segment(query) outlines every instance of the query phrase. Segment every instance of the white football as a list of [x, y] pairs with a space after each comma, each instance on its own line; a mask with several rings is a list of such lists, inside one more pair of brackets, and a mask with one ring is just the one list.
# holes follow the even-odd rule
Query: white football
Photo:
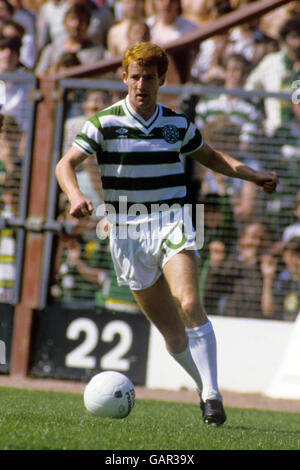
[[125, 375], [119, 372], [113, 371], [105, 371], [94, 376], [85, 387], [84, 396], [84, 403], [87, 410], [94, 415], [102, 417], [105, 417], [121, 419], [127, 417], [133, 408], [135, 403], [135, 391], [134, 386], [130, 379]]

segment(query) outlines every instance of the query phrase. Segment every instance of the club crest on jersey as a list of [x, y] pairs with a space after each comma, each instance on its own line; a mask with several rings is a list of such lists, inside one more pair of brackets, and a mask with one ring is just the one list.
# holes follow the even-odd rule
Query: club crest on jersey
[[168, 143], [172, 144], [176, 143], [179, 139], [179, 132], [176, 126], [172, 125], [167, 125], [163, 127], [162, 132], [164, 140]]

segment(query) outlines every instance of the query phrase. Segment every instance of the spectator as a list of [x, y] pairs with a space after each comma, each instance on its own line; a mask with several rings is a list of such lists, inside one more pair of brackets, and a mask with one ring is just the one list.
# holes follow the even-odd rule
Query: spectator
[[268, 36], [262, 32], [259, 26], [259, 19], [256, 18], [248, 22], [235, 27], [231, 31], [228, 38], [228, 43], [226, 47], [226, 57], [228, 54], [237, 53], [242, 54], [250, 63], [252, 67], [256, 66], [263, 57], [269, 53], [277, 51], [279, 47], [278, 41]]
[[[0, 134], [0, 145], [1, 151], [0, 155], [1, 173], [0, 189], [8, 177], [11, 182], [14, 181], [14, 186], [18, 188], [19, 187], [21, 164], [21, 160], [19, 156], [19, 151], [20, 141], [22, 134], [21, 129], [14, 117], [8, 115], [4, 115], [2, 130]], [[15, 183], [18, 181], [18, 184]]]
[[279, 37], [281, 27], [291, 18], [296, 15], [300, 15], [300, 4], [298, 0], [294, 1], [291, 1], [286, 4], [282, 6], [272, 10], [268, 13], [264, 15], [260, 18], [260, 27], [263, 33], [276, 40], [277, 41]]
[[76, 53], [74, 52], [64, 52], [60, 57], [56, 65], [55, 69], [55, 73], [62, 73], [66, 71], [70, 68], [75, 67], [81, 65], [81, 63]]
[[[208, 83], [222, 84], [225, 74], [225, 65], [229, 56], [233, 54], [239, 54], [244, 56], [248, 61], [251, 67], [255, 66], [267, 53], [278, 50], [278, 42], [269, 37], [260, 30], [258, 18], [247, 22], [235, 27], [223, 34], [215, 36], [203, 42], [200, 46], [198, 57], [196, 59], [191, 72], [193, 78], [197, 81]], [[230, 1], [222, 1], [211, 5], [211, 17], [216, 19], [220, 17], [225, 13], [230, 13], [234, 9]]]
[[228, 296], [226, 304], [226, 315], [237, 317], [263, 318], [262, 307], [262, 277], [260, 265], [260, 259], [258, 246], [255, 240], [244, 234], [239, 238], [237, 253], [229, 256], [225, 263], [224, 271], [228, 279], [228, 282], [231, 286], [232, 292]]
[[47, 0], [40, 8], [38, 12], [36, 24], [37, 28], [37, 47], [40, 52], [48, 43], [61, 40], [62, 42], [66, 37], [66, 33], [64, 25], [64, 18], [68, 9], [77, 4], [85, 5], [89, 10], [91, 18], [87, 34], [87, 38], [104, 48], [106, 45], [107, 35], [109, 28], [114, 24], [114, 17], [108, 8], [103, 6], [98, 6], [91, 0]]
[[37, 58], [37, 50], [34, 36], [26, 33], [25, 29], [21, 23], [11, 20], [4, 23], [1, 29], [1, 35], [4, 37], [18, 38], [21, 43], [20, 56], [20, 62], [29, 69], [33, 69], [35, 66]]
[[285, 120], [279, 128], [274, 133], [268, 143], [269, 147], [269, 152], [272, 156], [268, 161], [268, 166], [270, 170], [277, 171], [280, 182], [276, 195], [271, 197], [266, 208], [266, 215], [272, 221], [272, 225], [277, 228], [278, 234], [278, 238], [281, 238], [284, 227], [293, 223], [294, 217], [294, 201], [295, 195], [300, 189], [299, 175], [300, 167], [300, 121], [299, 104], [295, 104], [291, 103], [292, 116], [289, 120]]
[[115, 24], [115, 19], [109, 8], [105, 6], [99, 6], [92, 0], [67, 0], [69, 7], [77, 4], [80, 5], [85, 5], [89, 10], [91, 15], [91, 19], [87, 35], [88, 38], [95, 43], [107, 49], [107, 37], [109, 29]]
[[42, 52], [36, 68], [36, 74], [40, 76], [49, 74], [54, 72], [57, 64], [63, 52], [69, 52], [76, 53], [79, 59], [82, 64], [91, 64], [104, 57], [104, 49], [101, 45], [96, 45], [87, 38], [87, 32], [90, 22], [90, 11], [83, 5], [75, 5], [68, 10], [65, 15], [64, 23], [68, 36], [62, 43], [60, 39], [47, 45]]
[[[151, 33], [150, 29], [147, 23], [142, 19], [137, 19], [131, 21], [128, 27], [126, 39], [128, 45], [131, 45], [139, 41], [150, 41]], [[119, 67], [114, 74], [113, 78], [118, 78], [122, 79], [122, 67]], [[122, 96], [115, 100], [118, 101]]]
[[[252, 185], [242, 181], [238, 184], [227, 181], [226, 190], [229, 195], [232, 204], [237, 228], [240, 234], [245, 225], [252, 223], [257, 217], [262, 216], [265, 205], [265, 199], [263, 194]], [[250, 165], [259, 172], [261, 168], [260, 162], [249, 154], [243, 153], [238, 153], [241, 162], [247, 165]]]
[[121, 56], [126, 49], [129, 44], [128, 39], [128, 29], [132, 22], [139, 20], [145, 21], [145, 4], [144, 0], [121, 0], [123, 18], [120, 22], [116, 24], [111, 27], [108, 33], [107, 40], [108, 50], [110, 57]]
[[[82, 113], [82, 102], [84, 94], [84, 90], [80, 89], [75, 89], [66, 91], [65, 98], [65, 114], [66, 120], [75, 116]], [[72, 52], [63, 52], [58, 61], [55, 67], [55, 74], [62, 73], [73, 67], [81, 66], [81, 62], [78, 57], [76, 53]]]
[[[257, 139], [257, 135], [261, 132], [259, 128], [262, 117], [260, 110], [248, 100], [223, 93], [217, 96], [202, 97], [198, 102], [195, 108], [195, 122], [206, 138], [217, 148], [225, 148], [239, 158], [243, 163], [252, 165], [257, 171], [260, 167], [259, 162], [252, 157], [251, 147]], [[259, 215], [259, 188], [248, 182], [228, 180], [207, 170], [203, 179], [203, 191], [215, 191], [229, 194], [234, 211], [236, 223], [242, 224], [250, 222], [253, 217]], [[232, 54], [227, 61], [225, 71], [225, 88], [229, 89], [242, 88], [250, 65], [246, 58], [239, 54]]]
[[209, 13], [209, 5], [207, 0], [181, 0], [182, 12], [182, 16], [189, 21], [196, 24], [199, 28], [212, 20]]
[[[77, 134], [82, 128], [84, 123], [99, 111], [106, 106], [106, 97], [105, 92], [98, 90], [87, 90], [82, 106], [84, 113], [80, 115], [67, 119], [65, 123], [64, 138], [63, 148], [65, 153], [66, 151], [71, 145]], [[89, 195], [88, 197], [92, 200], [94, 207], [98, 207], [101, 202], [100, 195], [101, 197], [102, 189], [101, 182], [98, 173], [98, 163], [96, 157], [93, 156], [89, 159], [85, 160], [81, 169], [77, 173], [77, 178], [82, 189]]]
[[85, 93], [84, 99], [81, 106], [82, 106], [83, 113], [79, 115], [73, 117], [66, 120], [65, 124], [64, 135], [64, 141], [63, 146], [64, 152], [71, 145], [78, 132], [82, 129], [82, 127], [86, 120], [91, 118], [95, 114], [106, 106], [106, 92], [99, 90], [87, 90]]
[[105, 281], [106, 273], [91, 265], [87, 261], [85, 248], [88, 241], [86, 235], [95, 232], [90, 226], [90, 222], [86, 220], [77, 221], [68, 214], [69, 209], [67, 204], [58, 218], [58, 220], [68, 225], [68, 233], [59, 237], [54, 262], [54, 281], [51, 287], [51, 294], [54, 301], [61, 303], [65, 306], [71, 308], [78, 308], [79, 304], [86, 307], [94, 307], [94, 300], [97, 289], [97, 283]]
[[[5, 82], [6, 87], [5, 91], [6, 97], [5, 103], [2, 108], [2, 114], [13, 116], [24, 133], [24, 137], [28, 129], [29, 95], [30, 84], [25, 82], [9, 81]], [[0, 41], [0, 74], [5, 73], [13, 74], [16, 76], [24, 74], [27, 70], [20, 62], [20, 50], [21, 44], [19, 40], [15, 38], [2, 38]]]
[[[224, 52], [228, 43], [229, 31], [223, 34], [219, 34], [201, 42], [198, 52], [191, 69], [191, 77], [194, 81], [202, 83], [211, 83], [211, 78], [210, 71], [213, 70], [213, 83], [218, 84], [223, 84], [224, 80], [224, 75], [222, 71], [224, 64]], [[208, 5], [208, 9], [211, 20], [215, 20], [222, 17], [225, 14], [232, 12], [233, 10], [229, 0], [209, 0]], [[216, 70], [219, 71], [221, 67], [221, 77], [217, 78]]]
[[[244, 140], [253, 139], [257, 132], [257, 128], [262, 117], [262, 115], [255, 105], [244, 99], [224, 93], [220, 95], [216, 96], [201, 97], [196, 106], [195, 113], [195, 122], [199, 129], [203, 130], [206, 124], [210, 123], [218, 116], [226, 116], [233, 125], [238, 126], [242, 132], [244, 127]], [[245, 82], [251, 64], [240, 54], [234, 54], [228, 57], [224, 73], [224, 87], [229, 90], [237, 88], [242, 88]]]
[[[285, 163], [289, 164], [293, 162], [293, 160], [299, 160], [300, 154], [300, 108], [299, 103], [294, 102], [291, 106], [292, 106], [292, 115], [291, 119], [287, 121], [280, 127], [275, 135], [275, 146], [276, 144], [280, 147], [281, 157], [285, 159]], [[276, 138], [278, 138], [278, 142], [276, 142]]]
[[[287, 21], [281, 29], [280, 34], [280, 38], [282, 45], [279, 51], [269, 54], [263, 58], [250, 74], [248, 78], [245, 86], [247, 90], [261, 89], [272, 92], [279, 92], [285, 89], [290, 90], [291, 83], [299, 76], [300, 66], [300, 16], [295, 16]], [[292, 110], [291, 103], [274, 98], [266, 98], [264, 101], [266, 117], [265, 122], [265, 128], [267, 135], [272, 136], [275, 130], [282, 125], [284, 121], [288, 121], [292, 116]]]
[[265, 315], [272, 316], [285, 321], [294, 321], [298, 317], [300, 306], [300, 237], [294, 237], [285, 244], [282, 255], [285, 267], [278, 275], [277, 272], [277, 260], [274, 256], [268, 255], [263, 258], [262, 266], [263, 282], [263, 309]]
[[27, 34], [32, 37], [35, 42], [36, 40], [36, 15], [33, 11], [28, 8], [24, 7], [22, 0], [9, 0], [14, 9], [13, 20], [23, 26], [25, 30], [25, 34]]
[[300, 190], [296, 195], [294, 203], [294, 215], [296, 219], [295, 223], [292, 224], [288, 226], [284, 229], [282, 239], [283, 243], [286, 243], [291, 239], [295, 237], [300, 237]]
[[151, 33], [150, 29], [148, 25], [145, 21], [141, 20], [134, 20], [130, 25], [128, 29], [127, 37], [129, 45], [133, 44], [139, 41], [150, 41], [151, 37]]
[[186, 33], [187, 33], [196, 29], [197, 25], [183, 18], [181, 14], [182, 13], [180, 0], [154, 0], [155, 14], [147, 20], [148, 23], [151, 30], [151, 38], [153, 42], [163, 47], [169, 42], [177, 39]]
[[254, 243], [257, 249], [257, 254], [260, 258], [264, 253], [268, 252], [272, 249], [273, 239], [273, 235], [268, 225], [264, 222], [262, 222], [258, 219], [246, 225], [244, 229], [243, 234], [251, 243]]
[[14, 11], [14, 9], [11, 3], [6, 0], [0, 0], [0, 28], [2, 28], [3, 24], [7, 21], [9, 21], [13, 19]]
[[233, 12], [236, 7], [237, 6], [233, 5], [231, 0], [206, 0], [207, 7], [208, 11], [208, 14], [211, 20], [213, 21], [221, 17], [226, 14]]
[[37, 47], [39, 52], [48, 44], [59, 38], [63, 38], [65, 35], [64, 21], [64, 17], [66, 10], [66, 0], [48, 0], [41, 5], [38, 11], [36, 19], [36, 29]]
[[283, 167], [280, 181], [286, 185], [286, 192], [294, 193], [300, 190], [299, 181], [296, 174], [299, 173], [300, 167], [300, 108], [299, 104], [291, 103], [292, 114], [291, 119], [284, 122], [282, 126], [278, 128], [274, 135], [272, 149], [280, 161]]
[[[121, 21], [123, 17], [123, 11], [122, 0], [105, 0], [105, 5], [110, 8], [116, 21], [117, 22]], [[98, 5], [98, 0], [96, 2]], [[152, 2], [152, 0], [150, 0], [148, 1]], [[100, 0], [101, 3], [102, 0]], [[146, 1], [148, 0], [144, 0]]]
[[209, 243], [209, 256], [205, 264], [201, 269], [199, 279], [199, 288], [202, 302], [209, 315], [223, 315], [225, 312], [227, 297], [230, 291], [230, 285], [228, 285], [228, 276], [224, 270], [227, 253], [226, 247], [224, 242], [219, 240], [214, 240]]
[[208, 248], [211, 241], [218, 240], [226, 244], [226, 249], [229, 253], [236, 242], [236, 229], [231, 205], [227, 195], [222, 196], [217, 193], [209, 193], [202, 197], [200, 201], [204, 206], [204, 245], [200, 253], [200, 258], [201, 266], [204, 266], [208, 258], [209, 254]]

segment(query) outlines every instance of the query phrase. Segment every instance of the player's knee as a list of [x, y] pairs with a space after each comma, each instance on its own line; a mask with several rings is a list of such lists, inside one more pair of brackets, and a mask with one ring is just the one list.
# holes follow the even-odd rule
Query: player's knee
[[201, 304], [199, 299], [195, 299], [190, 297], [186, 297], [182, 300], [181, 305], [181, 309], [185, 316], [189, 317], [193, 317], [201, 312], [202, 309]]
[[199, 299], [195, 299], [187, 297], [182, 301], [181, 306], [182, 314], [184, 323], [186, 327], [192, 327], [197, 326], [204, 323], [207, 319], [206, 314]]
[[186, 349], [188, 341], [185, 331], [181, 331], [183, 332], [174, 332], [168, 335], [168, 337], [165, 337], [166, 345], [166, 346], [168, 350], [171, 354], [177, 354], [182, 352]]

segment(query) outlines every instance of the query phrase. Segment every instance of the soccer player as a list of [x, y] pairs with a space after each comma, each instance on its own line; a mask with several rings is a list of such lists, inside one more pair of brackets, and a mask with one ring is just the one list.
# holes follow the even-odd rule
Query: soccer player
[[[180, 221], [177, 216], [167, 218], [174, 206], [183, 215], [186, 191], [183, 166], [178, 154], [188, 155], [208, 168], [230, 177], [235, 177], [250, 181], [271, 193], [275, 191], [278, 181], [274, 173], [256, 171], [225, 154], [216, 151], [203, 141], [200, 132], [187, 117], [157, 103], [158, 90], [164, 83], [168, 67], [168, 57], [163, 49], [149, 42], [138, 42], [125, 51], [123, 59], [123, 80], [129, 89], [126, 98], [99, 112], [87, 121], [70, 148], [57, 165], [56, 174], [60, 186], [69, 198], [71, 215], [78, 217], [90, 215], [93, 210], [92, 204], [80, 190], [76, 179], [75, 168], [91, 155], [96, 154], [100, 165], [105, 205], [116, 210], [115, 222], [111, 227], [110, 243], [112, 256], [119, 284], [128, 284], [141, 310], [163, 335], [168, 351], [194, 379], [200, 396], [203, 421], [208, 424], [222, 425], [226, 419], [217, 379], [216, 341], [213, 327], [200, 302], [198, 288], [198, 274], [195, 237], [191, 237], [192, 229], [185, 216]], [[125, 199], [127, 213], [121, 210]], [[129, 236], [124, 237], [124, 226], [128, 231]], [[137, 204], [141, 214], [135, 217], [137, 210]], [[159, 219], [167, 224], [155, 223]], [[149, 210], [159, 206], [161, 210]]]

